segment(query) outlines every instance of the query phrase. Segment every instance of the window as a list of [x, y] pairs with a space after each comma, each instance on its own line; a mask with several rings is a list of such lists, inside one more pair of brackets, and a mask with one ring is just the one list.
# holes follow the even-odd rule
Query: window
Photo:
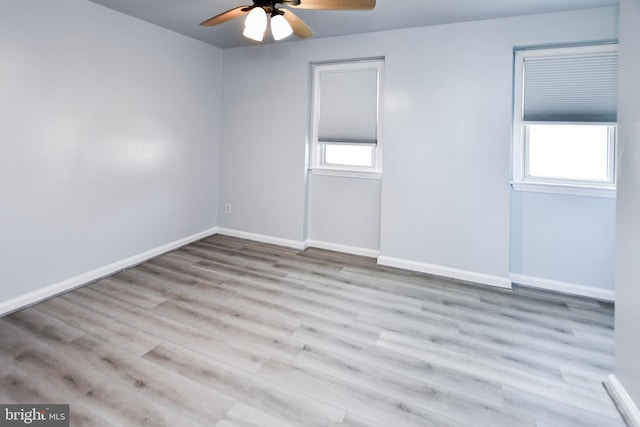
[[579, 182], [612, 183], [613, 159], [613, 153], [615, 134], [613, 126], [599, 125], [532, 124], [526, 126], [527, 134], [525, 138], [526, 147], [527, 169], [525, 176], [538, 179], [567, 180]]
[[524, 190], [615, 197], [615, 167], [617, 100], [617, 44], [604, 45], [526, 50], [516, 51], [515, 56], [513, 167], [513, 185], [516, 190]]
[[312, 173], [373, 178], [379, 178], [382, 170], [382, 152], [380, 139], [381, 95], [381, 79], [383, 67], [383, 60], [365, 60], [354, 62], [313, 65], [313, 118], [311, 148]]

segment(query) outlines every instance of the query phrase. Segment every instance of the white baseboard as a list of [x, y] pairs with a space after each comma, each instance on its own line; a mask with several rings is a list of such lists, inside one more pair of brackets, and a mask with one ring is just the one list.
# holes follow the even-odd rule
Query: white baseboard
[[363, 248], [346, 245], [338, 244], [327, 242], [312, 240], [308, 240], [304, 243], [306, 247], [312, 247], [334, 251], [344, 253], [373, 258], [377, 258], [379, 256], [380, 252], [377, 250]]
[[314, 240], [307, 240], [303, 242], [292, 240], [279, 238], [266, 235], [252, 233], [226, 228], [218, 228], [217, 234], [225, 235], [265, 243], [288, 247], [299, 250], [303, 250], [309, 247], [313, 247], [323, 249], [339, 252], [375, 258], [379, 255], [379, 251], [363, 248], [333, 243]]
[[615, 301], [615, 290], [597, 288], [588, 286], [575, 284], [553, 280], [518, 274], [510, 273], [509, 276], [512, 282], [521, 285], [553, 291], [568, 294], [587, 297], [605, 301]]
[[217, 228], [213, 228], [144, 252], [130, 257], [59, 282], [0, 303], [0, 317], [10, 313], [27, 307], [52, 297], [85, 285], [99, 279], [139, 264], [158, 256], [193, 242], [199, 240], [217, 233]]
[[483, 284], [497, 287], [511, 289], [511, 283], [509, 278], [464, 270], [424, 263], [385, 256], [380, 256], [378, 259], [378, 264], [436, 275], [455, 279]]
[[304, 242], [274, 237], [266, 235], [258, 234], [237, 230], [225, 228], [217, 228], [217, 234], [218, 234], [250, 240], [254, 241], [282, 246], [300, 250], [304, 250], [305, 246]]
[[626, 391], [615, 375], [611, 374], [603, 384], [610, 397], [611, 398], [626, 424], [630, 427], [640, 427], [640, 411]]

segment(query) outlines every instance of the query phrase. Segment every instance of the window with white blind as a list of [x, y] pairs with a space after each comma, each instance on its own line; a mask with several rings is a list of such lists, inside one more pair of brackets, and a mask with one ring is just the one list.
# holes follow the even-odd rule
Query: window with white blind
[[372, 178], [379, 178], [382, 170], [382, 150], [380, 138], [381, 130], [380, 122], [381, 114], [381, 85], [383, 66], [383, 60], [364, 60], [362, 61], [313, 65], [313, 117], [311, 147], [311, 164], [313, 173]]
[[516, 190], [524, 190], [615, 197], [615, 169], [617, 102], [617, 44], [524, 50], [515, 50], [513, 149], [513, 185]]

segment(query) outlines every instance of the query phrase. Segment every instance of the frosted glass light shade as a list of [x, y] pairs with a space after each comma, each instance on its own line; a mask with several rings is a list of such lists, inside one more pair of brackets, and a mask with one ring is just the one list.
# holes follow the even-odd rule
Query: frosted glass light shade
[[254, 7], [251, 11], [247, 16], [245, 20], [245, 28], [243, 34], [244, 36], [253, 40], [262, 41], [264, 36], [264, 33], [267, 27], [267, 17], [266, 13], [262, 7]]
[[282, 15], [276, 15], [271, 17], [271, 29], [274, 40], [278, 41], [283, 39], [289, 36], [293, 33], [293, 29], [290, 25]]

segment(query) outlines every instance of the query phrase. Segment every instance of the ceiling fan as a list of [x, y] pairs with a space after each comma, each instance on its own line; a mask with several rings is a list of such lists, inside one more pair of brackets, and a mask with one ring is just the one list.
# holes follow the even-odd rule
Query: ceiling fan
[[313, 35], [312, 30], [296, 15], [290, 9], [279, 9], [278, 5], [301, 9], [334, 10], [369, 10], [374, 9], [377, 0], [253, 0], [253, 5], [240, 6], [229, 10], [204, 21], [199, 25], [206, 26], [214, 26], [246, 15], [245, 23], [244, 36], [257, 41], [262, 41], [268, 24], [269, 16], [273, 38], [277, 41], [285, 38], [292, 34], [304, 39]]

